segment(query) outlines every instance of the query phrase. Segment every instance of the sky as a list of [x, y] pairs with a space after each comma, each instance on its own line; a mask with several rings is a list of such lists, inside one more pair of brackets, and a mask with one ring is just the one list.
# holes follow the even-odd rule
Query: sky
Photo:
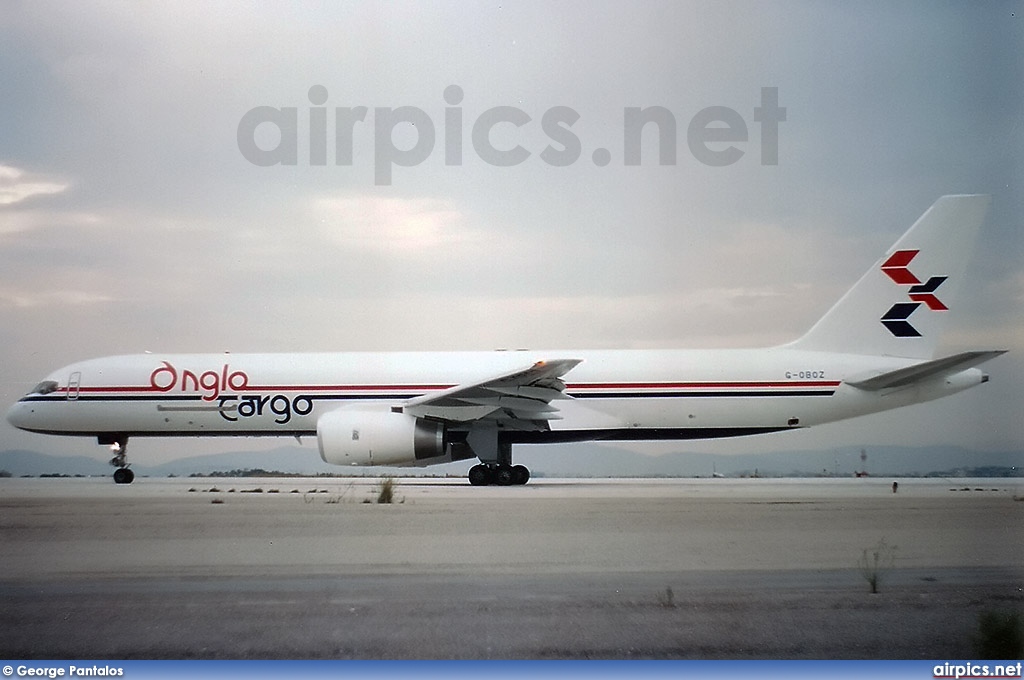
[[[802, 334], [940, 194], [989, 192], [995, 198], [946, 349], [1011, 349], [986, 367], [993, 382], [943, 401], [785, 435], [716, 442], [639, 444], [636, 450], [742, 452], [854, 445], [954, 444], [990, 450], [1024, 449], [1024, 240], [1021, 236], [1024, 87], [1021, 11], [1017, 3], [663, 2], [250, 3], [10, 2], [0, 14], [0, 402], [11, 403], [51, 371], [79, 359], [138, 352], [757, 347], [784, 343]], [[162, 459], [256, 446], [229, 440], [133, 442], [134, 455]], [[103, 455], [93, 442], [22, 434], [0, 424], [0, 447]], [[627, 123], [629, 109], [643, 109], [675, 122], [675, 145], [648, 124], [638, 144]], [[702, 139], [709, 107], [727, 141]]]

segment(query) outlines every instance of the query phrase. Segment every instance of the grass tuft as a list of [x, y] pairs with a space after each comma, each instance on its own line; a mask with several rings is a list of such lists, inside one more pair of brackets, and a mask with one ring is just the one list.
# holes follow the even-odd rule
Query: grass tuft
[[857, 564], [860, 574], [868, 581], [871, 594], [877, 594], [881, 578], [885, 572], [894, 567], [896, 546], [889, 545], [883, 537], [874, 548], [865, 548]]
[[386, 475], [381, 481], [378, 487], [377, 502], [379, 504], [390, 504], [394, 503], [394, 495], [395, 485], [394, 478]]

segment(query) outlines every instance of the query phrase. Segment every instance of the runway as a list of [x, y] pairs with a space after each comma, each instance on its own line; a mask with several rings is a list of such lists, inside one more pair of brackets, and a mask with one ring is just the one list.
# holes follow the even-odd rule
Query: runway
[[[396, 504], [374, 504], [377, 480], [305, 479], [140, 479], [126, 487], [102, 479], [0, 479], [0, 599], [0, 656], [20, 658], [969, 658], [979, 612], [1024, 607], [1024, 491], [1021, 480], [902, 480], [895, 495], [889, 479], [743, 480], [535, 480], [525, 487], [470, 487], [464, 480], [397, 480]], [[895, 566], [881, 575], [881, 593], [871, 596], [856, 561], [883, 541], [894, 548]]]

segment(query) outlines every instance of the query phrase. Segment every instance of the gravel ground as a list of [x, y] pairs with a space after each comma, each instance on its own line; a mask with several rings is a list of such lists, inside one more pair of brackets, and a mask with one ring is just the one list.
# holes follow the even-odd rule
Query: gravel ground
[[[461, 481], [398, 481], [396, 505], [370, 504], [376, 480], [261, 479], [139, 480], [129, 487], [116, 487], [106, 479], [14, 480], [0, 480], [0, 656], [11, 658], [959, 658], [972, 656], [978, 616], [983, 611], [1024, 610], [1024, 504], [1017, 480], [901, 480], [899, 494], [891, 493], [891, 480], [714, 480], [582, 482], [538, 480], [523, 488], [474, 488]], [[855, 563], [882, 540], [894, 547], [895, 567], [882, 571], [881, 592], [872, 596]]]

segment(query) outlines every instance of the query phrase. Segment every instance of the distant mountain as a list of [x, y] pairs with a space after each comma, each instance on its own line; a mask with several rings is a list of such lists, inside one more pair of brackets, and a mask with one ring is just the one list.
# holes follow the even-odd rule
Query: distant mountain
[[0, 470], [5, 471], [16, 477], [26, 475], [38, 476], [55, 474], [74, 475], [102, 475], [111, 473], [111, 468], [106, 462], [85, 456], [53, 456], [25, 450], [9, 450], [0, 452]]
[[[1024, 469], [1024, 452], [981, 452], [955, 447], [864, 447], [867, 461], [861, 462], [861, 447], [847, 447], [815, 451], [788, 451], [732, 455], [680, 452], [654, 456], [608, 446], [586, 445], [517, 446], [514, 460], [529, 467], [535, 476], [558, 477], [709, 477], [715, 472], [727, 476], [759, 475], [766, 476], [852, 476], [855, 471], [865, 470], [873, 476], [926, 475], [960, 470], [965, 477], [975, 475], [978, 469], [987, 467]], [[343, 467], [328, 465], [321, 460], [315, 448], [288, 446], [268, 451], [234, 452], [184, 458], [157, 465], [133, 462], [132, 467], [137, 474], [158, 477], [258, 469], [299, 474], [381, 474], [389, 468]], [[0, 451], [0, 468], [15, 476], [48, 474], [105, 475], [112, 471], [105, 461], [83, 456], [52, 456], [30, 451]], [[464, 461], [440, 466], [394, 470], [403, 474], [445, 475], [465, 473], [472, 462]]]
[[205, 474], [235, 470], [245, 470], [260, 469], [271, 471], [314, 475], [322, 473], [339, 473], [347, 469], [323, 462], [316, 448], [289, 446], [266, 451], [246, 452], [231, 452], [184, 458], [157, 465], [132, 464], [132, 468], [139, 474], [154, 476], [186, 476], [196, 473]]

